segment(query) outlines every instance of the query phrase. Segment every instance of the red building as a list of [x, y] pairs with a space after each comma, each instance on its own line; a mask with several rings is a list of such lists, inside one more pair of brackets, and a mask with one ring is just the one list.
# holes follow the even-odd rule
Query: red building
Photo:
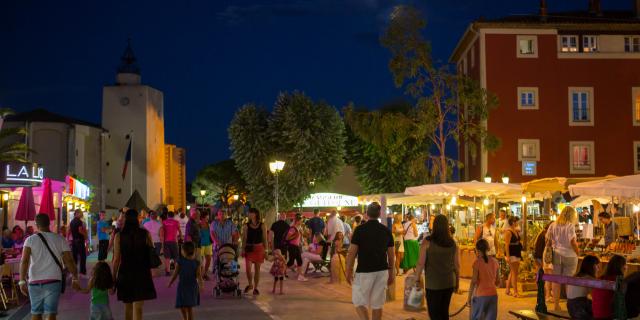
[[492, 20], [481, 20], [471, 23], [451, 56], [459, 71], [479, 81], [482, 87], [497, 95], [501, 104], [490, 116], [486, 124], [489, 131], [501, 138], [502, 148], [490, 154], [483, 149], [474, 154], [462, 143], [460, 149], [460, 160], [466, 165], [461, 174], [463, 180], [480, 179], [487, 175], [498, 181], [502, 175], [508, 175], [513, 182], [521, 182], [544, 177], [571, 177], [640, 174], [640, 0], [630, 2], [630, 10], [623, 12], [602, 12], [598, 0], [585, 1], [584, 10], [577, 12], [547, 13], [545, 1], [542, 0], [539, 15], [513, 16]]

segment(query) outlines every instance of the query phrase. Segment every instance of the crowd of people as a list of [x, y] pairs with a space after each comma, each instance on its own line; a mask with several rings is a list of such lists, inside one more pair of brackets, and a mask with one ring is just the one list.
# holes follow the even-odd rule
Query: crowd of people
[[[102, 211], [96, 224], [98, 243], [98, 261], [87, 276], [86, 252], [87, 228], [81, 211], [74, 212], [74, 219], [58, 234], [51, 231], [49, 217], [41, 214], [36, 217], [37, 232], [29, 228], [24, 231], [19, 227], [4, 232], [2, 242], [4, 249], [22, 248], [19, 289], [31, 299], [31, 311], [34, 319], [56, 319], [59, 294], [64, 291], [69, 276], [73, 289], [90, 295], [90, 319], [113, 319], [109, 303], [109, 294], [115, 294], [124, 306], [125, 319], [143, 319], [144, 301], [155, 299], [157, 295], [153, 277], [169, 276], [166, 285], [171, 286], [177, 281], [175, 305], [184, 319], [193, 319], [193, 308], [200, 304], [200, 292], [215, 267], [215, 254], [222, 246], [229, 245], [244, 259], [246, 280], [245, 294], [259, 295], [260, 269], [265, 260], [271, 261], [272, 293], [285, 294], [284, 278], [305, 282], [310, 268], [317, 270], [328, 269], [331, 283], [350, 283], [352, 288], [352, 300], [360, 319], [381, 319], [386, 289], [400, 273], [424, 274], [424, 281], [417, 275], [415, 286], [423, 286], [430, 319], [448, 319], [451, 296], [460, 289], [460, 250], [446, 216], [436, 214], [427, 233], [419, 231], [420, 224], [413, 215], [394, 215], [393, 224], [388, 228], [380, 222], [381, 206], [375, 202], [367, 206], [366, 217], [358, 215], [347, 220], [333, 209], [323, 218], [317, 209], [308, 220], [299, 213], [289, 217], [283, 212], [268, 229], [259, 211], [252, 207], [243, 221], [235, 221], [223, 210], [202, 211], [192, 208], [188, 214], [184, 212], [123, 210], [110, 221]], [[498, 290], [501, 280], [499, 261], [503, 260], [509, 267], [505, 293], [518, 298], [518, 271], [524, 249], [520, 233], [520, 220], [500, 210], [498, 219], [490, 212], [476, 231], [475, 246], [477, 258], [472, 265], [473, 270], [468, 299], [472, 319], [498, 319]], [[599, 258], [587, 255], [578, 268], [578, 249], [575, 227], [578, 218], [574, 208], [565, 207], [556, 221], [547, 226], [537, 237], [533, 254], [538, 267], [549, 273], [594, 279], [614, 280], [625, 273], [625, 260], [622, 256], [612, 255], [605, 270], [599, 271]], [[574, 319], [611, 318], [613, 291], [567, 286], [567, 308]], [[556, 310], [560, 308], [560, 286], [556, 283], [548, 285], [547, 295]], [[628, 300], [638, 296], [638, 274], [629, 278]], [[607, 228], [614, 228], [606, 214], [599, 214], [601, 221]], [[80, 278], [88, 279], [86, 286], [81, 286]], [[545, 250], [552, 250], [551, 258], [546, 257]]]

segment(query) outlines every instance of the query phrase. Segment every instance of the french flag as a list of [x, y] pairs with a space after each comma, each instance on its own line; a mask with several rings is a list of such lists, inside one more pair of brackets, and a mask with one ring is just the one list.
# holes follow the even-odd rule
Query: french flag
[[122, 175], [122, 179], [124, 180], [125, 179], [128, 168], [129, 162], [131, 162], [131, 155], [132, 145], [132, 141], [130, 140], [125, 158], [124, 163]]

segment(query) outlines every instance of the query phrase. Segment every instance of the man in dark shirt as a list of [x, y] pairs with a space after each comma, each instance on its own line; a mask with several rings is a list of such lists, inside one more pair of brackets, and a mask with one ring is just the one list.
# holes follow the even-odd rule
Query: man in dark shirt
[[76, 263], [79, 263], [80, 269], [80, 274], [86, 275], [86, 252], [85, 241], [87, 237], [87, 231], [83, 221], [82, 220], [83, 213], [81, 209], [76, 209], [74, 213], [74, 218], [70, 223], [69, 228], [72, 235], [72, 254], [74, 259]]
[[286, 214], [282, 212], [283, 213], [279, 213], [278, 220], [271, 225], [269, 238], [271, 251], [276, 249], [280, 249], [283, 255], [286, 257], [286, 253], [287, 251], [285, 237], [289, 230], [290, 226], [286, 221]]
[[306, 227], [312, 232], [309, 236], [309, 240], [312, 240], [316, 233], [322, 233], [325, 227], [325, 224], [323, 220], [319, 215], [319, 209], [314, 209], [313, 216], [313, 217], [306, 222]]
[[[381, 319], [383, 306], [385, 301], [385, 290], [387, 286], [393, 284], [395, 278], [394, 269], [389, 267], [394, 265], [394, 241], [390, 230], [379, 222], [381, 207], [377, 202], [373, 202], [367, 208], [368, 221], [355, 229], [352, 238], [351, 244], [348, 251], [346, 277], [348, 283], [352, 285], [352, 301], [361, 320], [370, 319], [368, 308], [371, 308], [371, 319]], [[358, 263], [354, 279], [353, 275], [353, 267], [357, 256]]]
[[186, 240], [193, 242], [196, 249], [195, 251], [196, 255], [196, 260], [200, 261], [200, 254], [201, 242], [200, 227], [199, 223], [200, 219], [200, 212], [195, 208], [191, 208], [190, 216], [191, 216], [185, 228], [186, 234]]

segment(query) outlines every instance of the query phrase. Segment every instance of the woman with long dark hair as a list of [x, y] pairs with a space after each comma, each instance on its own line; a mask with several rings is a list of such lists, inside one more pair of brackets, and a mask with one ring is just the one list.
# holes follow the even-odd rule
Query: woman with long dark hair
[[[242, 232], [243, 237], [242, 242], [244, 246], [243, 255], [245, 259], [246, 273], [248, 284], [244, 291], [246, 294], [253, 288], [253, 295], [259, 295], [258, 287], [260, 278], [260, 268], [265, 258], [265, 247], [267, 243], [266, 237], [267, 233], [266, 228], [261, 219], [260, 212], [255, 208], [249, 208], [249, 219]], [[251, 266], [253, 266], [254, 271], [252, 272]]]
[[152, 239], [148, 231], [139, 226], [138, 211], [131, 209], [125, 213], [124, 227], [115, 237], [114, 242], [113, 273], [116, 279], [117, 299], [125, 304], [125, 320], [139, 320], [143, 319], [143, 301], [157, 298], [151, 272], [150, 252], [153, 247]]
[[[593, 317], [591, 300], [588, 299], [590, 288], [578, 286], [567, 285], [566, 291], [567, 299], [567, 308], [571, 319], [582, 320], [592, 319]], [[580, 278], [596, 279], [599, 268], [600, 261], [596, 256], [590, 255], [585, 255], [578, 271], [574, 276]]]
[[442, 215], [437, 215], [434, 220], [432, 233], [422, 243], [420, 249], [420, 255], [416, 270], [416, 275], [419, 275], [424, 269], [425, 273], [427, 307], [430, 319], [435, 320], [448, 320], [450, 302], [453, 292], [458, 290], [459, 284], [459, 280], [460, 260], [457, 246], [449, 231], [449, 224], [446, 216]]
[[[521, 252], [523, 248], [519, 232], [516, 227], [517, 225], [517, 218], [513, 216], [508, 218], [508, 227], [504, 229], [505, 247], [505, 256], [509, 265], [510, 270], [507, 282], [505, 294], [515, 297], [520, 297], [517, 284], [518, 280], [518, 274], [520, 266], [520, 262], [522, 259]], [[509, 292], [511, 287], [513, 289], [513, 293]]]

